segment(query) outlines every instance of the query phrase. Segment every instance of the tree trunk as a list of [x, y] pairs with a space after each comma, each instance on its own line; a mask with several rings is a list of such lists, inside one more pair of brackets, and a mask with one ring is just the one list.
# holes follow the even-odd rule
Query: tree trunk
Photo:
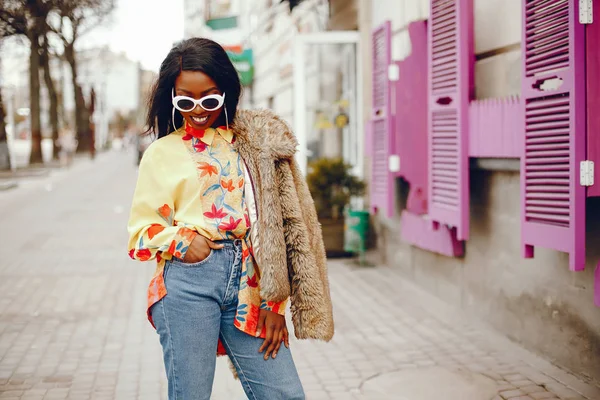
[[7, 136], [5, 120], [6, 116], [2, 95], [2, 91], [0, 89], [0, 170], [6, 170], [10, 169], [10, 161], [8, 145], [7, 140]]
[[52, 131], [53, 149], [53, 158], [58, 160], [58, 151], [59, 151], [57, 143], [59, 138], [59, 126], [58, 103], [58, 95], [51, 75], [49, 63], [50, 60], [49, 53], [48, 39], [46, 35], [44, 38], [44, 46], [41, 55], [41, 63], [43, 68], [45, 85], [48, 91], [49, 99], [49, 117]]
[[30, 86], [29, 90], [30, 94], [31, 151], [30, 158], [30, 164], [41, 163], [43, 162], [41, 147], [42, 136], [41, 135], [40, 104], [40, 78], [39, 74], [40, 64], [40, 51], [39, 33], [39, 21], [36, 21], [29, 34], [30, 44], [30, 69], [29, 74]]
[[77, 64], [74, 45], [70, 44], [65, 47], [65, 57], [70, 66], [72, 74], [72, 84], [74, 92], [75, 108], [75, 127], [78, 143], [77, 152], [85, 152], [89, 151], [91, 144], [89, 129], [89, 124], [85, 102], [82, 89], [77, 80]]

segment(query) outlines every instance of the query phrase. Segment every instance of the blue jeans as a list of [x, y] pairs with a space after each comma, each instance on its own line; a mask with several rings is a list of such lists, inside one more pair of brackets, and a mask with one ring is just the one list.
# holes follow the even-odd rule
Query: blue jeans
[[169, 400], [209, 400], [211, 395], [216, 363], [217, 344], [220, 339], [236, 369], [244, 390], [250, 400], [289, 400], [306, 398], [290, 351], [282, 345], [275, 359], [264, 360], [264, 353], [257, 352], [264, 340], [239, 331], [233, 324], [237, 307], [242, 253], [241, 241], [222, 241], [225, 246], [222, 250], [213, 250], [205, 260], [194, 264], [186, 264], [176, 258], [165, 264], [164, 277], [168, 294], [151, 308], [151, 314], [162, 344], [168, 383]]

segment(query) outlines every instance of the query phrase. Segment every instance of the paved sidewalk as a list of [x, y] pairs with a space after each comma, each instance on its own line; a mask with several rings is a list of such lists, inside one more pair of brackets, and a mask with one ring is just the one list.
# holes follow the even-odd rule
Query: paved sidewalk
[[[166, 399], [166, 387], [158, 337], [145, 318], [145, 289], [154, 268], [127, 259], [125, 225], [136, 174], [133, 155], [112, 152], [99, 155], [96, 161], [83, 161], [67, 171], [57, 171], [42, 179], [28, 180], [16, 189], [0, 193], [0, 207], [3, 211], [0, 227], [0, 246], [3, 256], [0, 266], [0, 399], [141, 399], [145, 400]], [[359, 268], [348, 262], [331, 261], [330, 271], [337, 330], [334, 340], [328, 344], [309, 341], [292, 341], [292, 348], [308, 399], [490, 400], [507, 399], [600, 399], [600, 390], [524, 351], [483, 326], [475, 324], [404, 280], [396, 271], [385, 267]], [[225, 360], [220, 359], [213, 398], [227, 400], [244, 399], [238, 383], [231, 378]]]

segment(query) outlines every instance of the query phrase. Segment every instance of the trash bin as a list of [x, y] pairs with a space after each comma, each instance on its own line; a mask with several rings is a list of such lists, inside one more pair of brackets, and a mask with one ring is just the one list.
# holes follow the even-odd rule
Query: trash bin
[[344, 250], [348, 252], [357, 253], [361, 256], [361, 263], [364, 263], [364, 255], [366, 248], [369, 220], [369, 211], [357, 211], [351, 210], [347, 212], [345, 224], [344, 246]]

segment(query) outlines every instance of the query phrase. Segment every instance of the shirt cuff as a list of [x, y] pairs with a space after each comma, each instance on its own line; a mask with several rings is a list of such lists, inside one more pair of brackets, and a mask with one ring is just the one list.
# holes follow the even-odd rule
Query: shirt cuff
[[275, 302], [262, 300], [261, 302], [260, 309], [264, 309], [265, 310], [274, 312], [279, 314], [280, 315], [285, 315], [286, 306], [287, 306], [288, 299], [287, 299], [280, 302]]
[[174, 239], [168, 252], [173, 256], [182, 260], [184, 259], [188, 249], [190, 245], [194, 239], [198, 234], [197, 232], [188, 228], [183, 227], [178, 230], [176, 239]]

